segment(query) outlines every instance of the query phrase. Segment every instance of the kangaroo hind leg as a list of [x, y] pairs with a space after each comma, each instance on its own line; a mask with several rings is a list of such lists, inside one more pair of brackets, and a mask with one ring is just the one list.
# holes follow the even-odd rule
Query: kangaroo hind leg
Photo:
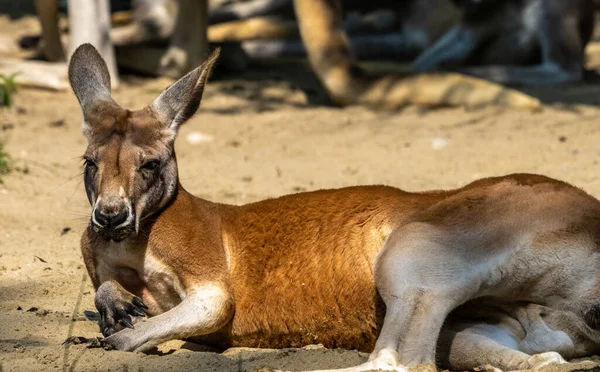
[[452, 246], [460, 243], [460, 239], [447, 239], [448, 233], [442, 231], [438, 228], [424, 223], [411, 223], [394, 232], [380, 253], [375, 264], [375, 279], [377, 288], [386, 305], [386, 314], [383, 326], [371, 358], [376, 358], [381, 352], [396, 353], [401, 364], [408, 367], [435, 363], [436, 347], [441, 328], [448, 314], [454, 309], [474, 296], [481, 284], [479, 270], [464, 270], [466, 264], [460, 253], [461, 249]]

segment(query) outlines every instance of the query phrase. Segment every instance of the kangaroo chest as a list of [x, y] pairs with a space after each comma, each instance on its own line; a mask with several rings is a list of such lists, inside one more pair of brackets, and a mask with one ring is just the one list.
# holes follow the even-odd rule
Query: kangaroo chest
[[127, 290], [141, 298], [149, 308], [150, 315], [156, 315], [169, 310], [180, 303], [185, 296], [185, 292], [179, 278], [173, 270], [148, 253], [144, 253], [124, 247], [123, 244], [115, 243], [101, 254], [96, 256], [96, 268], [98, 277], [101, 283], [108, 280], [116, 280]]

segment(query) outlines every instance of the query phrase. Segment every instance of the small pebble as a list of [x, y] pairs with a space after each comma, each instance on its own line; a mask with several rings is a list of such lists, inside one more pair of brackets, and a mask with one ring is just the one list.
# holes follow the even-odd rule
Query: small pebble
[[436, 150], [440, 150], [444, 148], [448, 145], [450, 139], [441, 137], [436, 137], [431, 139], [431, 143], [432, 149]]
[[212, 135], [206, 134], [199, 132], [190, 132], [187, 136], [186, 138], [187, 142], [193, 145], [199, 144], [205, 142], [211, 142], [215, 139]]

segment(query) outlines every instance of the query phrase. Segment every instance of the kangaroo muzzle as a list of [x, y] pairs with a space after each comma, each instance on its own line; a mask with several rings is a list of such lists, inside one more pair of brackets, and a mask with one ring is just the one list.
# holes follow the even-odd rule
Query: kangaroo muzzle
[[121, 241], [136, 231], [134, 225], [135, 219], [134, 210], [129, 202], [121, 198], [104, 198], [100, 197], [95, 204], [92, 212], [91, 221], [93, 230], [106, 240]]

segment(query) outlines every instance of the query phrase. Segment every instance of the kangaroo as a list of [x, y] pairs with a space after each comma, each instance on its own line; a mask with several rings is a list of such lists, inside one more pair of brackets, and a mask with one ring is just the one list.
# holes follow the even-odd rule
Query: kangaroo
[[[513, 309], [514, 318], [525, 325], [512, 337], [521, 341], [543, 336], [541, 331], [556, 326], [571, 340], [569, 356], [589, 350], [587, 342], [597, 346], [600, 333], [600, 201], [566, 183], [538, 175], [520, 174], [479, 180], [456, 190], [411, 193], [387, 186], [361, 186], [301, 193], [240, 206], [216, 203], [190, 195], [179, 181], [174, 144], [178, 129], [198, 110], [207, 79], [218, 56], [217, 50], [203, 64], [166, 89], [148, 106], [135, 112], [121, 107], [111, 98], [110, 77], [103, 59], [91, 45], [85, 43], [74, 52], [69, 67], [69, 80], [83, 111], [83, 131], [88, 141], [83, 175], [86, 193], [92, 208], [90, 222], [81, 239], [82, 257], [96, 291], [95, 304], [99, 312], [104, 345], [120, 350], [144, 351], [170, 339], [189, 338], [216, 346], [295, 347], [317, 342], [329, 347], [350, 348], [372, 352], [369, 361], [348, 371], [379, 369], [406, 371], [407, 367], [436, 362], [436, 348], [445, 319], [454, 309], [481, 301]], [[541, 361], [561, 361], [548, 341], [530, 349], [496, 342], [495, 322], [488, 327], [486, 353], [478, 353], [472, 363], [495, 362], [498, 367], [515, 365], [534, 367]], [[468, 324], [461, 329], [445, 327], [451, 355], [468, 354], [477, 331], [459, 309], [457, 325]], [[545, 318], [535, 306], [547, 308], [546, 313], [565, 313], [569, 318]], [[491, 356], [496, 349], [509, 360]]]
[[592, 36], [594, 24], [594, 7], [593, 0], [513, 0], [507, 1], [485, 0], [453, 0], [464, 9], [459, 21], [413, 62], [413, 69], [418, 72], [429, 71], [443, 64], [452, 64], [461, 72], [496, 82], [510, 84], [544, 85], [577, 82], [583, 79], [584, 51]]

